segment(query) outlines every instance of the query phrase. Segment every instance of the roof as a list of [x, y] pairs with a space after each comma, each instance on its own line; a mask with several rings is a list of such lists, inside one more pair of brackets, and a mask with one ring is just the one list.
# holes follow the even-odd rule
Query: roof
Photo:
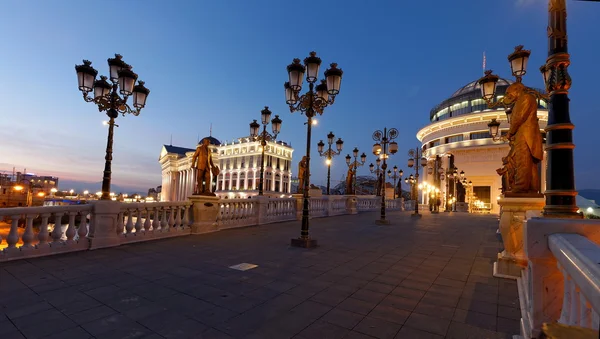
[[196, 150], [177, 146], [168, 145], [164, 145], [165, 148], [168, 153], [173, 153], [178, 154], [185, 155], [186, 152], [193, 152]]
[[[475, 91], [479, 92], [481, 91], [480, 86], [479, 82], [478, 84], [479, 79], [474, 81], [473, 81], [455, 91], [451, 96], [451, 98], [459, 96]], [[508, 86], [514, 82], [506, 79], [500, 78], [498, 81], [497, 86]]]
[[217, 139], [211, 136], [209, 136], [200, 140], [199, 144], [201, 144], [205, 138], [209, 140], [211, 145], [213, 145], [217, 146], [221, 145], [221, 142]]

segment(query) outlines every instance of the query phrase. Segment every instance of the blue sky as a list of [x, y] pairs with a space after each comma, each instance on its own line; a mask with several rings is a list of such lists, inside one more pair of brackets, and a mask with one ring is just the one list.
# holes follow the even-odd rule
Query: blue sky
[[[370, 152], [373, 130], [394, 127], [400, 131], [400, 152], [392, 157], [390, 163], [406, 170], [407, 150], [418, 145], [414, 134], [428, 122], [429, 110], [464, 85], [482, 76], [482, 52], [486, 52], [487, 66], [508, 79], [510, 70], [506, 57], [519, 43], [532, 50], [529, 72], [523, 80], [529, 86], [542, 88], [542, 80], [537, 68], [545, 62], [547, 50], [547, 0], [347, 1], [304, 2], [247, 0], [195, 1], [103, 1], [102, 7], [71, 0], [54, 1], [3, 0], [0, 4], [0, 64], [0, 126], [3, 134], [0, 146], [0, 170], [11, 171], [13, 167], [66, 179], [93, 182], [101, 182], [106, 141], [105, 115], [83, 100], [77, 88], [74, 65], [88, 58], [102, 75], [107, 73], [106, 59], [119, 52], [152, 91], [140, 116], [118, 117], [114, 143], [113, 184], [144, 190], [161, 184], [158, 157], [162, 144], [168, 144], [172, 135], [174, 145], [193, 148], [199, 137], [207, 136], [212, 122], [213, 136], [223, 141], [248, 135], [251, 119], [259, 119], [261, 109], [266, 105], [283, 119], [281, 137], [296, 148], [294, 164], [304, 152], [306, 140], [305, 117], [297, 113], [291, 114], [284, 101], [283, 82], [287, 80], [286, 66], [295, 56], [302, 59], [315, 49], [325, 65], [335, 61], [345, 71], [340, 94], [313, 130], [313, 156], [316, 152], [316, 143], [331, 130], [345, 141], [344, 154], [333, 161], [332, 179], [339, 180], [346, 171], [343, 156], [356, 146], [369, 155], [368, 163], [374, 160]], [[569, 46], [572, 59], [571, 116], [575, 126], [577, 188], [600, 188], [597, 134], [600, 118], [597, 98], [599, 71], [596, 60], [600, 50], [600, 28], [597, 24], [600, 3], [568, 1]], [[313, 157], [311, 168], [315, 184], [325, 183], [326, 169], [323, 158]], [[366, 166], [359, 170], [359, 175], [369, 172]]]

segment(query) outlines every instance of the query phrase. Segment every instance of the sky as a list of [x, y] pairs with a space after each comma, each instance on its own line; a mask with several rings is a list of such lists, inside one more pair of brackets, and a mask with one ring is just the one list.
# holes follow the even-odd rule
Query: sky
[[[0, 4], [0, 132], [0, 171], [24, 170], [42, 175], [54, 175], [65, 181], [101, 182], [108, 129], [101, 123], [108, 118], [91, 103], [84, 102], [78, 89], [74, 66], [87, 58], [101, 75], [109, 73], [106, 60], [118, 52], [152, 91], [140, 116], [119, 116], [116, 123], [112, 171], [114, 185], [142, 191], [162, 184], [158, 157], [163, 144], [194, 148], [198, 139], [208, 135], [212, 123], [212, 135], [223, 142], [249, 135], [249, 122], [259, 118], [264, 105], [283, 120], [280, 137], [294, 146], [294, 165], [306, 151], [306, 116], [290, 112], [284, 100], [283, 84], [287, 79], [286, 66], [295, 58], [304, 59], [313, 49], [323, 61], [321, 73], [334, 61], [344, 70], [340, 94], [313, 127], [311, 172], [314, 184], [326, 184], [325, 158], [317, 157], [317, 142], [331, 131], [345, 141], [343, 154], [332, 161], [332, 186], [347, 172], [343, 156], [355, 147], [368, 155], [367, 162], [374, 162], [372, 132], [385, 127], [399, 129], [399, 151], [388, 163], [406, 170], [407, 149], [420, 146], [415, 133], [428, 124], [429, 110], [466, 84], [482, 76], [482, 54], [486, 53], [487, 67], [503, 78], [511, 78], [507, 57], [518, 44], [532, 51], [529, 71], [522, 81], [530, 87], [543, 88], [542, 78], [538, 70], [547, 57], [547, 0], [461, 0], [399, 1], [395, 0], [298, 2], [267, 0], [174, 1], [142, 0], [103, 1], [102, 7], [71, 0], [46, 1], [1, 0]], [[597, 61], [600, 49], [599, 3], [568, 0], [568, 29], [571, 60], [571, 117], [574, 125], [576, 188], [600, 188], [597, 130], [600, 125], [600, 110], [597, 102], [600, 74]], [[369, 174], [367, 165], [359, 169], [359, 175]]]

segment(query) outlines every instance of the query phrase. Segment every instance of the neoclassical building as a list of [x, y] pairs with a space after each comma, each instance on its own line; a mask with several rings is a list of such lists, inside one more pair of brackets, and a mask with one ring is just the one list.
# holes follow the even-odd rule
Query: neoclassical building
[[[260, 142], [254, 141], [247, 137], [237, 139], [229, 143], [220, 141], [209, 135], [210, 147], [212, 151], [213, 161], [221, 170], [216, 180], [215, 194], [223, 198], [244, 198], [258, 194], [260, 172], [261, 150]], [[195, 170], [191, 169], [192, 159], [195, 149], [186, 148], [169, 145], [163, 145], [159, 159], [162, 172], [162, 184], [161, 201], [181, 201], [193, 194], [196, 178]], [[278, 196], [291, 193], [291, 169], [293, 148], [284, 141], [268, 141], [265, 147], [264, 186], [263, 190], [265, 195]]]
[[[509, 127], [507, 117], [503, 108], [488, 109], [486, 102], [481, 97], [481, 89], [476, 80], [459, 89], [431, 110], [429, 116], [430, 124], [418, 131], [417, 138], [422, 144], [423, 155], [428, 159], [428, 163], [421, 176], [422, 181], [439, 188], [443, 202], [446, 195], [446, 186], [448, 186], [448, 196], [454, 196], [454, 183], [451, 177], [449, 181], [446, 172], [440, 173], [436, 168], [441, 167], [445, 170], [456, 167], [458, 172], [463, 171], [467, 180], [472, 182], [472, 186], [465, 188], [458, 181], [456, 196], [459, 202], [468, 202], [473, 195], [492, 213], [499, 213], [497, 198], [501, 193], [501, 178], [495, 170], [502, 167], [502, 158], [508, 154], [509, 148], [508, 143], [493, 140], [489, 132], [488, 123], [494, 118], [501, 123], [500, 132], [506, 133]], [[538, 119], [544, 141], [546, 135], [543, 130], [547, 124], [548, 115], [547, 102], [541, 98], [538, 102]], [[501, 99], [512, 81], [499, 78], [495, 101]], [[545, 190], [545, 171], [546, 161], [545, 157], [540, 167], [542, 190]], [[421, 192], [423, 203], [428, 203], [429, 196]], [[440, 175], [445, 175], [446, 180], [441, 180]]]

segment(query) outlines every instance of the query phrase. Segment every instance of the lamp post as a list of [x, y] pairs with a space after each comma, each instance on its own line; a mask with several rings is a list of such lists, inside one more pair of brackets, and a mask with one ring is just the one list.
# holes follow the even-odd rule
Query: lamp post
[[[110, 77], [100, 76], [100, 80], [96, 79], [98, 72], [91, 66], [91, 62], [87, 60], [83, 60], [83, 64], [75, 66], [77, 74], [79, 90], [83, 93], [83, 99], [87, 102], [92, 102], [96, 104], [100, 112], [105, 111], [110, 120], [108, 122], [109, 127], [105, 161], [105, 165], [102, 184], [102, 195], [101, 200], [110, 200], [111, 168], [113, 145], [113, 133], [116, 119], [119, 113], [124, 115], [128, 113], [139, 116], [141, 109], [145, 107], [146, 100], [150, 90], [144, 87], [144, 82], [140, 81], [135, 85], [138, 75], [132, 71], [132, 66], [125, 63], [122, 59], [121, 55], [115, 53], [115, 58], [109, 58], [108, 61]], [[128, 98], [133, 94], [133, 109], [127, 104]], [[93, 90], [94, 94], [93, 98], [88, 95]], [[111, 84], [106, 80], [110, 78]]]
[[363, 166], [366, 161], [366, 154], [362, 153], [360, 157], [360, 162], [357, 160], [359, 151], [355, 146], [353, 153], [354, 161], [352, 161], [352, 158], [348, 153], [346, 157], [345, 157], [347, 165], [352, 169], [353, 178], [353, 191], [355, 191], [351, 193], [356, 195], [357, 181], [357, 168], [361, 166]]
[[[408, 155], [409, 155], [408, 166], [410, 168], [415, 167], [415, 173], [414, 184], [418, 183], [419, 173], [419, 164], [415, 164], [415, 159], [420, 162], [420, 167], [425, 167], [427, 164], [427, 159], [422, 156], [422, 151], [418, 146], [417, 148], [409, 150]], [[410, 216], [421, 217], [418, 210], [418, 192], [416, 192], [415, 197], [415, 212]]]
[[259, 182], [259, 195], [262, 196], [264, 187], [264, 167], [265, 149], [268, 141], [276, 140], [278, 134], [279, 134], [282, 122], [282, 121], [277, 114], [271, 121], [273, 134], [268, 133], [266, 129], [272, 113], [266, 105], [262, 111], [261, 109], [261, 121], [263, 128], [262, 132], [259, 132], [260, 128], [260, 124], [255, 119], [250, 124], [250, 136], [255, 141], [259, 141], [262, 149], [261, 154], [261, 162]]
[[[545, 129], [547, 136], [545, 149], [547, 153], [546, 181], [544, 216], [548, 217], [571, 218], [581, 218], [577, 212], [573, 157], [574, 148], [572, 132], [574, 128], [570, 118], [568, 93], [572, 83], [568, 70], [570, 63], [570, 56], [568, 52], [568, 43], [566, 19], [567, 15], [566, 0], [548, 0], [548, 57], [545, 64], [540, 68], [549, 100], [548, 124]], [[516, 49], [508, 58], [513, 76], [520, 82], [525, 74], [530, 51], [524, 50], [518, 45]], [[484, 98], [494, 98], [498, 77], [487, 71], [485, 77], [479, 80]], [[527, 89], [539, 97], [547, 97], [530, 88]]]
[[394, 185], [393, 195], [393, 199], [396, 199], [396, 183], [398, 179], [398, 184], [400, 184], [402, 179], [403, 173], [403, 172], [401, 169], [398, 173], [398, 167], [396, 166], [393, 167], [393, 172], [390, 170], [388, 170], [387, 174], [390, 179], [393, 179]]
[[[306, 170], [304, 177], [304, 182], [298, 184], [303, 185], [303, 205], [301, 234], [299, 238], [295, 238], [291, 240], [291, 246], [308, 248], [317, 246], [317, 239], [310, 239], [309, 230], [309, 198], [310, 164], [311, 128], [313, 123], [313, 119], [317, 113], [322, 115], [325, 107], [333, 104], [336, 96], [339, 92], [343, 73], [341, 69], [337, 68], [337, 63], [330, 64], [330, 68], [325, 71], [324, 75], [326, 79], [316, 86], [313, 84], [317, 81], [321, 60], [313, 50], [308, 57], [304, 59], [304, 65], [300, 64], [300, 59], [294, 59], [292, 63], [287, 66], [289, 81], [284, 84], [286, 102], [289, 106], [292, 113], [298, 111], [306, 115], [307, 119]], [[301, 95], [300, 94], [305, 73], [306, 73], [306, 79], [309, 84], [309, 89], [305, 94]]]
[[372, 149], [373, 154], [380, 157], [383, 162], [381, 166], [382, 173], [381, 174], [382, 179], [381, 182], [382, 187], [381, 198], [381, 204], [380, 219], [375, 222], [379, 224], [390, 224], [389, 220], [386, 220], [385, 188], [385, 171], [387, 168], [387, 158], [392, 155], [398, 152], [398, 144], [393, 140], [397, 138], [398, 134], [398, 130], [394, 128], [388, 130], [386, 126], [383, 131], [377, 129], [372, 136], [374, 141], [376, 141]]
[[335, 142], [337, 151], [332, 149], [332, 146], [334, 142], [335, 135], [331, 131], [327, 136], [328, 145], [328, 149], [325, 151], [323, 151], [325, 145], [321, 139], [317, 145], [320, 156], [326, 157], [326, 162], [328, 170], [327, 171], [327, 182], [326, 195], [330, 195], [330, 171], [332, 158], [340, 154], [342, 150], [343, 146], [343, 142], [341, 138], [340, 138]]

